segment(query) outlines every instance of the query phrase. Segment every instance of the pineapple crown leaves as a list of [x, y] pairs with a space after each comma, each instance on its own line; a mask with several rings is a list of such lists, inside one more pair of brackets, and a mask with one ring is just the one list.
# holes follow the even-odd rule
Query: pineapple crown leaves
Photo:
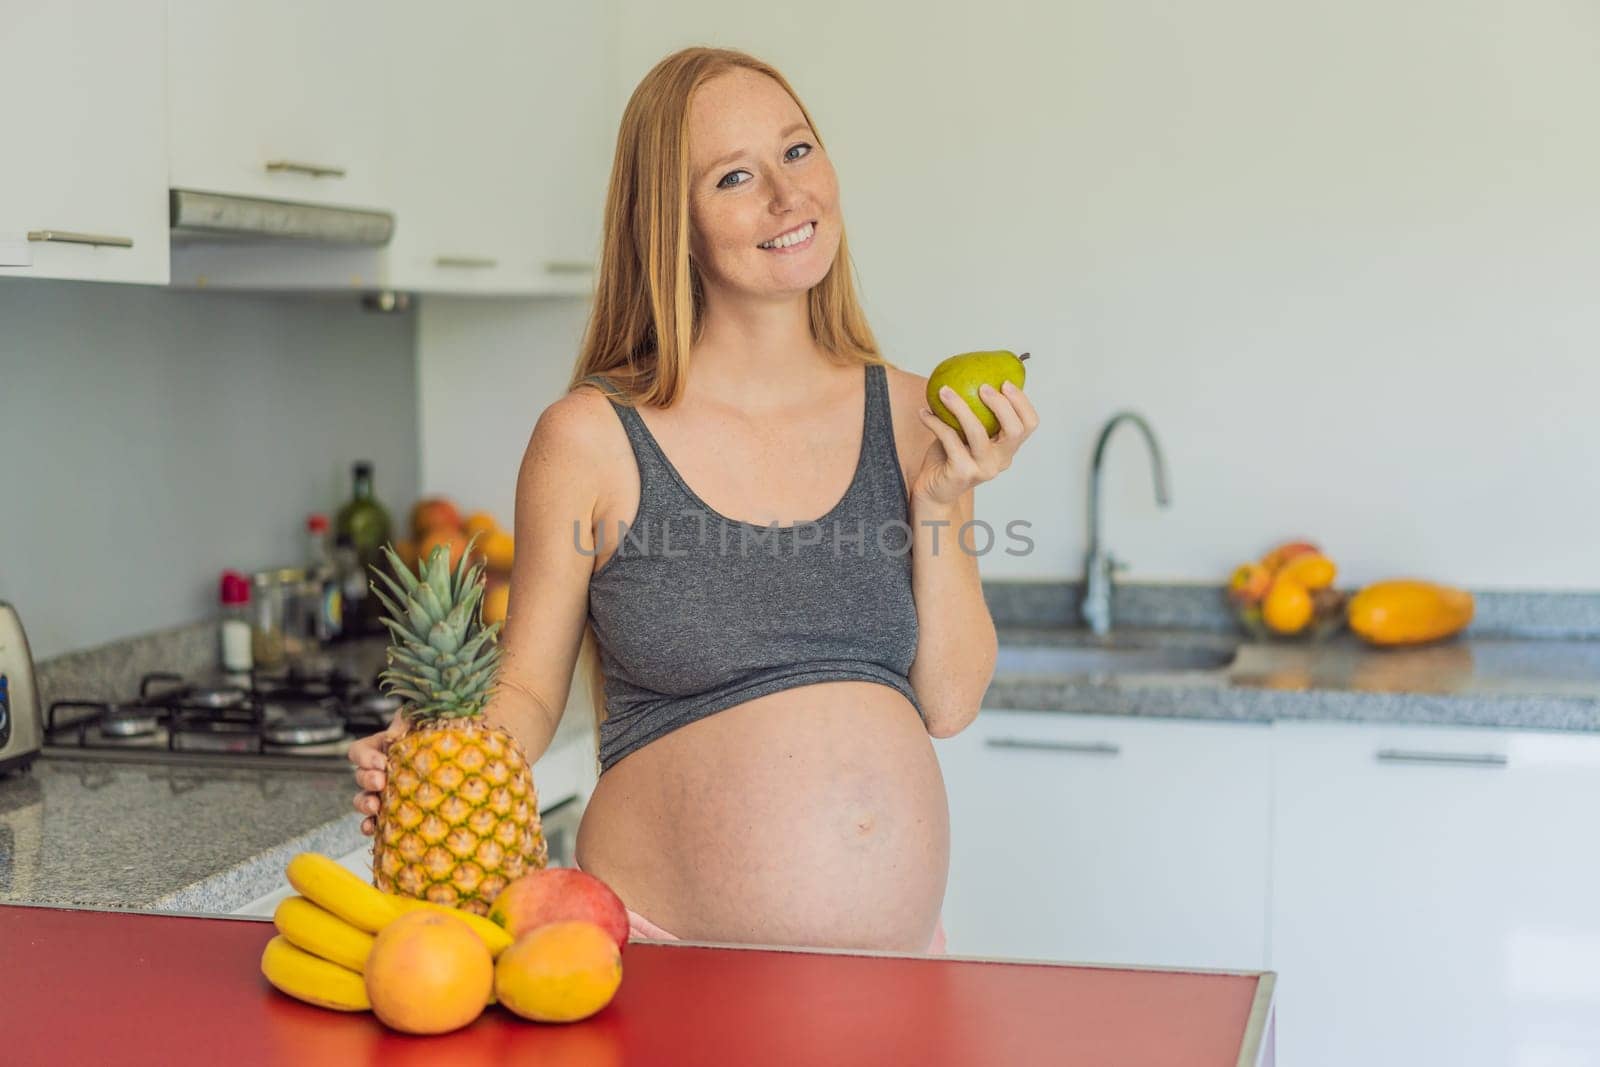
[[382, 547], [393, 575], [371, 568], [386, 589], [373, 582], [370, 586], [389, 614], [381, 620], [393, 637], [387, 652], [388, 668], [379, 676], [387, 692], [407, 702], [406, 716], [414, 722], [432, 719], [466, 717], [478, 714], [494, 681], [501, 654], [496, 639], [502, 624], [483, 625], [480, 608], [484, 587], [481, 562], [471, 562], [477, 533], [470, 538], [452, 577], [447, 544], [436, 545], [414, 575], [388, 544]]

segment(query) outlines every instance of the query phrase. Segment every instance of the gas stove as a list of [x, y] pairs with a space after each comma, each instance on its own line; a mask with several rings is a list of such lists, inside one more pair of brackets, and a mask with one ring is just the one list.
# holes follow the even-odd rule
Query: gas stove
[[162, 670], [143, 675], [136, 696], [114, 701], [56, 700], [45, 715], [43, 755], [168, 762], [185, 761], [224, 761], [231, 765], [316, 766], [342, 761], [352, 739], [383, 730], [399, 707], [400, 699], [379, 690], [377, 675], [365, 681], [337, 665], [315, 670], [291, 669], [279, 673], [253, 672], [193, 678]]

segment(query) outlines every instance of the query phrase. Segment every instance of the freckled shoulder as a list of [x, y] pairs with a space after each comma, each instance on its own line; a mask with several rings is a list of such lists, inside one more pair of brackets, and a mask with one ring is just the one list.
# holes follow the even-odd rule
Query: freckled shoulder
[[626, 431], [607, 398], [593, 384], [581, 383], [551, 403], [541, 416], [534, 435], [547, 432], [562, 458], [570, 464], [577, 476], [592, 486], [596, 515], [611, 511], [621, 500], [636, 500], [639, 489], [637, 469]]
[[915, 472], [920, 469], [924, 454], [936, 438], [918, 417], [917, 412], [926, 405], [927, 378], [888, 364], [886, 371], [897, 449], [907, 484], [911, 484]]

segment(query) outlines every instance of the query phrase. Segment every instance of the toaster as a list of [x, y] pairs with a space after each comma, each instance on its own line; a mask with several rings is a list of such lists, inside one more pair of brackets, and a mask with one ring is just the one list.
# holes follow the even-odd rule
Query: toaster
[[18, 614], [11, 604], [0, 600], [0, 774], [25, 769], [40, 754], [43, 730], [42, 717], [31, 652]]

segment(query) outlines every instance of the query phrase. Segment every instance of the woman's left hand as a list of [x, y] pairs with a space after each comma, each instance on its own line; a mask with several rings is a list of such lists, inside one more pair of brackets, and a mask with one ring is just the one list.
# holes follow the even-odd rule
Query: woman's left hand
[[911, 487], [911, 497], [943, 505], [953, 504], [972, 488], [1008, 469], [1017, 450], [1038, 425], [1037, 413], [1021, 389], [1008, 381], [999, 393], [986, 383], [980, 388], [979, 397], [999, 421], [999, 434], [991, 439], [967, 403], [946, 386], [939, 395], [946, 408], [956, 415], [964, 430], [965, 438], [926, 407], [919, 409], [919, 418], [936, 436]]

